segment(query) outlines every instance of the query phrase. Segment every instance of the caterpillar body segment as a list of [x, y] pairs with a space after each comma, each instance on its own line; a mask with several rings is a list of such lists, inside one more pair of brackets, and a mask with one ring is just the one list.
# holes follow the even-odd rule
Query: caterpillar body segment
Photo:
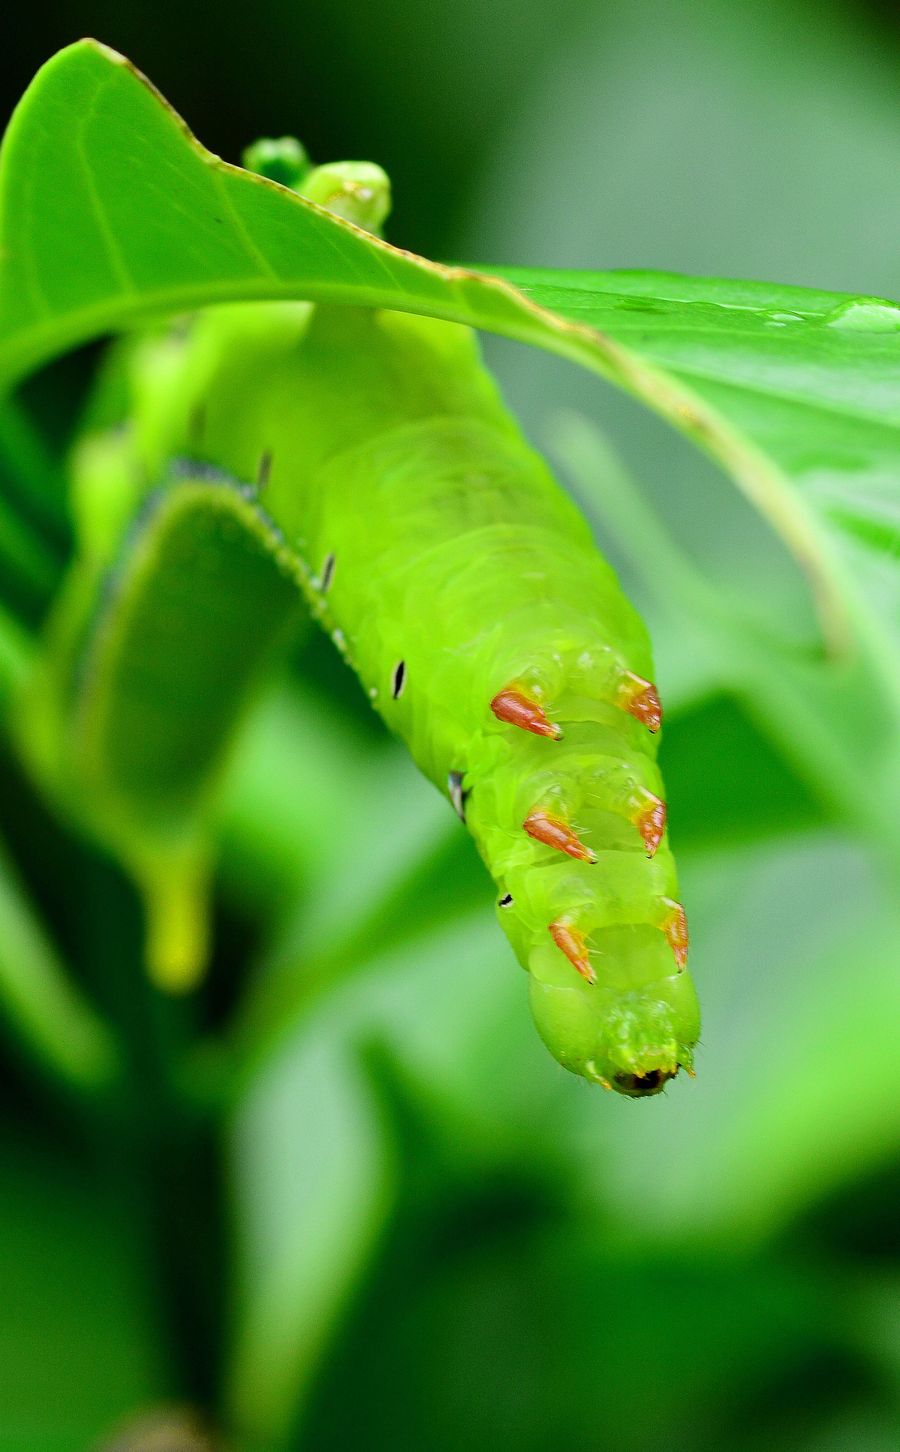
[[201, 315], [182, 344], [181, 368], [135, 384], [139, 464], [152, 478], [177, 457], [248, 482], [264, 478], [257, 503], [292, 559], [311, 608], [358, 674], [375, 707], [468, 826], [498, 886], [498, 916], [531, 980], [531, 1003], [539, 1031], [558, 1061], [576, 1073], [635, 1097], [657, 1092], [680, 1067], [690, 1068], [698, 1030], [697, 1002], [685, 968], [686, 932], [665, 825], [664, 793], [656, 762], [660, 711], [645, 628], [594, 545], [587, 525], [506, 413], [467, 329], [423, 319], [349, 309], [240, 305]]

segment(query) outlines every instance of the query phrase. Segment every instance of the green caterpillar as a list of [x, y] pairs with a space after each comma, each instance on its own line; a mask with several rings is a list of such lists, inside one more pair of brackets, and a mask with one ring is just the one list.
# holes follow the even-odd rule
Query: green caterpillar
[[[298, 587], [367, 690], [375, 708], [466, 823], [497, 885], [498, 917], [529, 977], [533, 1016], [546, 1045], [565, 1068], [632, 1097], [655, 1093], [691, 1060], [700, 1020], [686, 961], [687, 931], [666, 831], [663, 789], [655, 758], [660, 715], [646, 631], [592, 541], [588, 526], [506, 413], [469, 329], [406, 315], [302, 304], [247, 304], [212, 309], [172, 331], [122, 345], [83, 446], [78, 472], [87, 520], [82, 565], [58, 615], [54, 707], [61, 729], [42, 753], [81, 787], [91, 782], [94, 814], [143, 879], [151, 905], [151, 954], [161, 978], [186, 978], [204, 950], [194, 902], [207, 864], [191, 824], [228, 727], [261, 661], [292, 617]], [[348, 165], [306, 172], [303, 154], [269, 142], [252, 153], [254, 166], [374, 229], [387, 211], [387, 184], [377, 168]], [[204, 740], [190, 738], [190, 701], [211, 694], [221, 705]], [[111, 432], [101, 426], [124, 416], [129, 427]]]

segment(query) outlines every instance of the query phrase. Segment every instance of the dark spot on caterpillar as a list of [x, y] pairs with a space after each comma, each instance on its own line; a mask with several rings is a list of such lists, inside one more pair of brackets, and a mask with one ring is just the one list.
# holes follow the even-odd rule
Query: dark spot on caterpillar
[[665, 1071], [661, 1069], [654, 1069], [643, 1075], [634, 1073], [619, 1073], [614, 1076], [614, 1084], [620, 1092], [630, 1097], [646, 1097], [659, 1093], [670, 1079], [674, 1078], [677, 1071]]
[[271, 450], [266, 450], [261, 455], [257, 466], [256, 483], [257, 489], [261, 491], [265, 489], [268, 484], [271, 472], [273, 457]]
[[501, 908], [506, 908], [512, 906], [514, 902], [513, 897], [511, 893], [507, 893], [498, 901], [498, 906]]
[[392, 676], [392, 695], [393, 699], [398, 699], [402, 693], [405, 684], [406, 674], [406, 669], [405, 662], [402, 660], [397, 663], [394, 669]]
[[453, 807], [461, 821], [466, 822], [466, 802], [470, 794], [469, 790], [464, 790], [462, 785], [464, 773], [456, 771], [450, 771], [448, 775], [448, 791]]
[[329, 588], [333, 579], [335, 564], [335, 557], [334, 553], [329, 553], [326, 557], [323, 563], [320, 577], [319, 586], [320, 591], [324, 594]]

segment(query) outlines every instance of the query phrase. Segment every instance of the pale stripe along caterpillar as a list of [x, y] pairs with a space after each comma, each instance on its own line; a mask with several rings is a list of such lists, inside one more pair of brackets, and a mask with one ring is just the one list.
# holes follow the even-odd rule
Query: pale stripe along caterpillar
[[[174, 491], [204, 483], [211, 467], [222, 480], [257, 482], [257, 494], [241, 490], [242, 507], [253, 508], [282, 574], [296, 577], [316, 614], [360, 677], [376, 708], [465, 822], [497, 884], [498, 917], [530, 979], [531, 1004], [540, 1035], [565, 1068], [634, 1098], [655, 1093], [682, 1067], [690, 1071], [699, 1025], [695, 992], [686, 969], [687, 931], [668, 840], [663, 788], [655, 757], [661, 715], [645, 628], [592, 541], [588, 526], [505, 410], [468, 329], [427, 319], [337, 307], [250, 304], [209, 310], [177, 336], [132, 349], [127, 365], [132, 427], [121, 445], [133, 474]], [[352, 212], [354, 172], [351, 166], [312, 173], [301, 189]], [[363, 172], [367, 225], [378, 219], [377, 175]]]

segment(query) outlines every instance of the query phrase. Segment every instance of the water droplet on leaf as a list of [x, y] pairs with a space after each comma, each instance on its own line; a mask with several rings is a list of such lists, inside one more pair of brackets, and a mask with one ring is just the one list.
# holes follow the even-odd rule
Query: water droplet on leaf
[[828, 326], [844, 330], [874, 333], [886, 333], [900, 331], [900, 306], [878, 299], [853, 299], [836, 307], [825, 319]]
[[765, 320], [769, 324], [776, 326], [785, 326], [791, 323], [796, 323], [804, 321], [800, 314], [789, 312], [776, 312], [769, 313]]

